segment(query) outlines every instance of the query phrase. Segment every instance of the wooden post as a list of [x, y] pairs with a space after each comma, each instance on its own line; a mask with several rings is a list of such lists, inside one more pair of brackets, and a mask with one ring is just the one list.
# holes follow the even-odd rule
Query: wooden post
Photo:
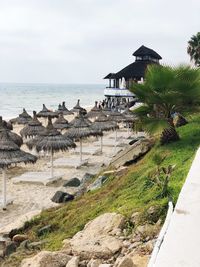
[[80, 163], [82, 163], [82, 139], [80, 137]]
[[7, 192], [6, 187], [6, 170], [4, 169], [2, 170], [3, 182], [3, 191], [2, 189], [3, 197], [3, 210], [6, 210], [7, 201], [6, 194], [6, 190]]
[[53, 150], [51, 148], [51, 177], [52, 179], [54, 175], [53, 168]]

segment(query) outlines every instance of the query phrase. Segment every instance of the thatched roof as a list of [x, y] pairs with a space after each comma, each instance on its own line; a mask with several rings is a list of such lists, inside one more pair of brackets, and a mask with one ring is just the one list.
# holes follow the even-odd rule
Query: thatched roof
[[3, 122], [1, 115], [0, 117], [0, 132], [5, 131], [9, 134], [8, 135], [14, 143], [20, 147], [23, 143], [23, 141], [21, 137], [17, 134], [13, 132], [12, 132], [6, 128], [6, 124], [4, 120]]
[[70, 148], [75, 148], [76, 146], [74, 142], [71, 139], [67, 138], [63, 135], [57, 130], [53, 127], [52, 122], [50, 117], [48, 117], [48, 124], [45, 130], [38, 136], [32, 140], [26, 143], [29, 148], [37, 147], [36, 148], [37, 152], [41, 151], [41, 150], [50, 152], [64, 151], [68, 150]]
[[106, 105], [102, 110], [105, 115], [110, 115], [110, 114], [112, 111], [110, 107], [109, 108], [107, 103]]
[[37, 157], [23, 151], [13, 142], [9, 136], [8, 132], [5, 130], [0, 132], [0, 168], [4, 168], [10, 166], [11, 164], [22, 163], [20, 162], [29, 163], [35, 163], [37, 159]]
[[11, 130], [13, 130], [13, 127], [11, 123], [4, 120], [3, 119], [3, 123], [6, 129]]
[[82, 107], [80, 105], [80, 99], [78, 99], [77, 103], [73, 108], [72, 110], [71, 108], [71, 112], [78, 112], [78, 114], [80, 110], [83, 111], [87, 111]]
[[25, 109], [26, 108], [23, 108], [23, 112], [21, 114], [20, 113], [18, 117], [10, 120], [10, 123], [14, 124], [12, 123], [23, 124], [27, 124], [32, 118], [27, 112]]
[[70, 126], [67, 120], [64, 118], [62, 113], [61, 113], [58, 118], [53, 124], [54, 128], [59, 129], [61, 130], [70, 128]]
[[87, 113], [87, 117], [90, 118], [98, 117], [99, 113], [100, 115], [101, 108], [98, 107], [98, 103], [99, 102], [95, 101], [95, 106]]
[[147, 47], [143, 45], [141, 47], [136, 50], [133, 54], [133, 56], [134, 56], [138, 57], [137, 56], [141, 57], [145, 56], [149, 56], [156, 59], [160, 59], [159, 60], [163, 58], [156, 52], [154, 50]]
[[103, 78], [104, 79], [114, 79], [115, 77], [115, 73], [110, 73]]
[[21, 136], [27, 137], [36, 136], [40, 134], [41, 132], [45, 130], [45, 127], [41, 125], [43, 124], [37, 119], [36, 113], [37, 112], [33, 111], [33, 118], [28, 124], [28, 125], [23, 128], [20, 132]]
[[109, 120], [117, 122], [118, 123], [126, 121], [125, 120], [124, 116], [119, 112], [116, 110], [114, 111], [112, 111], [109, 116], [109, 118], [108, 116]]
[[62, 102], [61, 109], [60, 111], [64, 114], [62, 115], [73, 115], [74, 113], [67, 108], [66, 109], [65, 102]]
[[108, 117], [104, 114], [103, 113], [102, 111], [99, 116], [92, 125], [91, 128], [99, 131], [108, 131], [118, 129], [119, 127], [116, 122], [114, 122], [110, 121]]
[[127, 108], [122, 114], [124, 117], [124, 121], [127, 122], [134, 122], [138, 120], [137, 116]]
[[48, 109], [47, 108], [44, 103], [43, 105], [43, 109], [39, 112], [37, 113], [37, 117], [42, 117], [46, 118], [50, 116], [52, 118], [58, 117], [58, 113], [56, 112], [51, 111]]
[[88, 123], [86, 118], [84, 118], [84, 115], [80, 113], [79, 114], [74, 120], [74, 122], [72, 128], [71, 128], [63, 135], [69, 137], [73, 139], [77, 139], [84, 138], [90, 136], [97, 136], [102, 135], [102, 132], [99, 131], [91, 128], [91, 125]]

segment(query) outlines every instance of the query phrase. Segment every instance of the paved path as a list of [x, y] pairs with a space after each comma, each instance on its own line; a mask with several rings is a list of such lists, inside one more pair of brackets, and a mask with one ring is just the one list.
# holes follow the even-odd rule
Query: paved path
[[156, 262], [155, 267], [200, 267], [200, 148], [199, 148], [193, 162], [185, 183], [183, 187], [179, 196], [178, 201], [173, 214], [165, 237], [160, 249]]

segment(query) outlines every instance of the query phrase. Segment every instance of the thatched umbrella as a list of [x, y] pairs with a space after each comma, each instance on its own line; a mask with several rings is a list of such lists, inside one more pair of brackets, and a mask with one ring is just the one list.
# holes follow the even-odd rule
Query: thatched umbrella
[[[80, 109], [79, 114], [82, 114], [83, 117], [85, 122], [86, 122], [90, 125], [92, 125], [92, 121], [90, 121], [87, 117], [87, 116], [83, 110], [81, 110]], [[78, 122], [77, 121], [77, 118], [76, 117], [71, 121], [69, 123], [70, 127], [73, 127], [74, 123]]]
[[8, 121], [3, 120], [3, 123], [6, 129], [11, 131], [12, 129], [13, 131], [13, 127], [11, 123], [12, 122], [6, 122]]
[[70, 128], [70, 126], [67, 120], [63, 117], [63, 113], [61, 113], [58, 118], [53, 124], [54, 128], [55, 128], [62, 131], [62, 130]]
[[99, 116], [102, 109], [98, 107], [98, 103], [99, 102], [95, 101], [95, 106], [87, 113], [87, 117], [90, 118], [94, 118]]
[[28, 124], [28, 125], [23, 128], [20, 132], [21, 136], [26, 138], [29, 137], [33, 137], [38, 135], [45, 130], [45, 127], [41, 125], [43, 124], [38, 120], [36, 115], [36, 111], [33, 111], [33, 118]]
[[18, 117], [10, 120], [10, 123], [14, 124], [12, 123], [23, 124], [27, 124], [32, 118], [27, 112], [25, 109], [26, 108], [23, 108], [23, 112], [21, 114], [20, 113]]
[[[118, 124], [125, 121], [125, 119], [123, 115], [115, 109], [115, 110], [110, 113], [109, 117], [108, 117], [110, 121], [118, 123]], [[115, 147], [116, 149], [117, 137], [117, 127], [115, 130]]]
[[108, 102], [106, 105], [102, 110], [105, 115], [110, 115], [110, 114], [112, 111], [110, 107], [108, 106]]
[[[101, 132], [115, 130], [120, 127], [117, 124], [117, 123], [110, 121], [108, 117], [101, 111], [98, 117], [94, 122], [91, 127], [91, 128], [96, 130], [99, 131], [103, 131]], [[99, 137], [101, 138], [101, 154], [103, 150], [103, 136]]]
[[62, 113], [64, 115], [73, 115], [74, 113], [68, 110], [66, 106], [65, 107], [65, 102], [62, 102], [62, 106], [61, 104], [59, 104], [58, 109], [58, 113]]
[[2, 169], [3, 177], [3, 209], [6, 209], [6, 201], [7, 203], [6, 194], [6, 170], [10, 165], [20, 163], [22, 162], [27, 163], [35, 163], [37, 159], [37, 157], [23, 151], [13, 142], [8, 133], [6, 130], [0, 132], [0, 168]]
[[127, 129], [128, 135], [129, 133], [129, 129], [130, 125], [133, 125], [135, 121], [139, 120], [138, 119], [136, 115], [127, 108], [122, 114], [124, 118], [124, 122], [126, 122]]
[[84, 117], [84, 115], [80, 112], [78, 116], [77, 115], [75, 119], [72, 128], [71, 128], [63, 135], [65, 136], [73, 139], [74, 140], [79, 140], [80, 144], [80, 162], [82, 162], [82, 139], [86, 138], [90, 136], [101, 136], [102, 134], [102, 132], [98, 130], [92, 129], [91, 126]]
[[1, 115], [0, 117], [0, 132], [5, 131], [7, 131], [8, 134], [11, 139], [14, 143], [20, 147], [23, 143], [23, 141], [21, 137], [17, 134], [7, 129], [5, 121], [3, 121]]
[[78, 99], [77, 103], [73, 108], [72, 110], [71, 108], [71, 112], [74, 112], [79, 113], [81, 111], [85, 111], [86, 113], [86, 110], [82, 107], [80, 105], [80, 99]]
[[54, 112], [48, 109], [47, 108], [44, 103], [43, 106], [43, 107], [41, 111], [37, 113], [37, 117], [41, 118], [40, 117], [46, 118], [50, 117], [53, 118], [57, 117], [56, 118], [58, 117], [58, 113], [56, 112]]
[[50, 117], [48, 117], [48, 124], [45, 130], [38, 136], [32, 140], [28, 141], [26, 144], [31, 150], [34, 146], [35, 147], [37, 152], [43, 151], [46, 152], [50, 152], [51, 156], [51, 178], [53, 178], [53, 155], [55, 152], [68, 150], [70, 148], [75, 148], [76, 146], [74, 142], [69, 138], [64, 137], [58, 130], [54, 128]]

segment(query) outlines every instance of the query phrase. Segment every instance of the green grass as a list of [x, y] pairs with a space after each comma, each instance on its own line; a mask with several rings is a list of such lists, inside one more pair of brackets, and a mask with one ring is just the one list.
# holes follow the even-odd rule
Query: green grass
[[[155, 169], [155, 165], [152, 159], [155, 154], [166, 155], [166, 157], [162, 164], [164, 166], [176, 164], [175, 170], [172, 175], [169, 185], [169, 190], [174, 203], [176, 203], [178, 196], [186, 177], [197, 149], [200, 143], [200, 119], [196, 114], [188, 124], [178, 129], [181, 140], [164, 146], [157, 144], [137, 163], [129, 167], [128, 173], [122, 176], [110, 176], [108, 180], [100, 190], [88, 193], [72, 202], [58, 208], [43, 211], [40, 216], [26, 223], [24, 231], [28, 233], [33, 240], [46, 239], [45, 249], [55, 250], [60, 248], [62, 244], [62, 240], [71, 237], [77, 232], [81, 230], [87, 222], [99, 215], [106, 212], [116, 212], [125, 215], [128, 219], [134, 211], [139, 211], [142, 215], [141, 220], [148, 220], [146, 210], [152, 205], [158, 207], [158, 216], [164, 220], [167, 209], [168, 198], [160, 199], [158, 186], [150, 184], [148, 176], [149, 172]], [[53, 231], [42, 237], [37, 237], [37, 230], [50, 223], [53, 227]]]

